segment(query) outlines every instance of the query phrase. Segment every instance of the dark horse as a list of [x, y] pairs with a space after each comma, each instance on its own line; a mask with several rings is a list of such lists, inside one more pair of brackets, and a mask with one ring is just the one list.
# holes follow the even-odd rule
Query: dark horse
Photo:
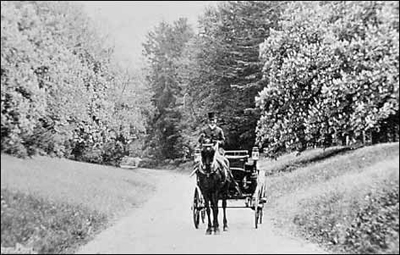
[[[218, 143], [214, 145], [210, 143], [202, 144], [201, 151], [201, 159], [198, 164], [197, 174], [198, 178], [198, 185], [204, 198], [208, 221], [208, 226], [205, 234], [211, 234], [213, 230], [215, 234], [219, 234], [218, 211], [218, 202], [220, 198], [222, 199], [223, 217], [223, 230], [227, 231], [228, 228], [226, 216], [227, 194], [230, 184], [232, 183], [227, 172], [229, 168], [229, 161], [220, 155], [218, 149]], [[211, 225], [210, 206], [211, 206], [213, 214], [213, 221]], [[217, 160], [218, 157], [221, 160]]]

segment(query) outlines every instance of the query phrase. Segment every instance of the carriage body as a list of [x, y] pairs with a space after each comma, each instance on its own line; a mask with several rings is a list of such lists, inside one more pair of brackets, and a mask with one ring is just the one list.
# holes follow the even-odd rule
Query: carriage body
[[234, 187], [231, 187], [229, 194], [229, 198], [234, 199], [241, 199], [253, 196], [254, 192], [256, 191], [258, 180], [259, 171], [258, 166], [258, 155], [254, 155], [250, 156], [247, 150], [225, 150], [225, 156], [229, 161], [229, 166], [235, 180], [239, 185], [242, 195], [240, 196], [236, 191]]

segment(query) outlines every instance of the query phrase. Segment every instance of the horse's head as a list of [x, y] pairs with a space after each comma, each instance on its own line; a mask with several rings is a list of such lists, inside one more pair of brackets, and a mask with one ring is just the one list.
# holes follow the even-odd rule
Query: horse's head
[[217, 148], [218, 145], [217, 144], [215, 145], [208, 140], [206, 140], [205, 143], [202, 144], [201, 149], [201, 160], [205, 170], [208, 173], [210, 173], [215, 170], [213, 166], [214, 163], [215, 165], [215, 155]]

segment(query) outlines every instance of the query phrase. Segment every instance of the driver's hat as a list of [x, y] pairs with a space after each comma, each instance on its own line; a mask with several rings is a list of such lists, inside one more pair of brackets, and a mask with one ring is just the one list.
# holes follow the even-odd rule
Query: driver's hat
[[217, 118], [215, 114], [215, 112], [209, 112], [208, 115], [208, 119], [211, 120], [216, 120]]

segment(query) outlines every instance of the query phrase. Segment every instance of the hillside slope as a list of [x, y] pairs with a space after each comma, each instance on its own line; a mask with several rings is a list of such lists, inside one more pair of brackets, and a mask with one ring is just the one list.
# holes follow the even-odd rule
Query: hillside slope
[[151, 173], [144, 171], [139, 172], [107, 166], [78, 162], [64, 159], [45, 157], [37, 157], [30, 159], [22, 159], [3, 154], [1, 154], [1, 247], [13, 247], [20, 244], [41, 253], [50, 253], [71, 252], [76, 246], [87, 242], [99, 231], [110, 225], [136, 207], [140, 207], [154, 192], [156, 183]]
[[[267, 177], [267, 184], [269, 199], [269, 211], [276, 225], [283, 227], [297, 235], [312, 239], [327, 246], [334, 252], [369, 253], [395, 253], [399, 251], [399, 219], [398, 215], [399, 207], [399, 143], [390, 143], [366, 147], [351, 151], [347, 151], [338, 155], [315, 161], [309, 156], [319, 157], [323, 150], [309, 152], [296, 158], [287, 156], [279, 162], [271, 162], [270, 167], [267, 162], [263, 162], [264, 167], [269, 168], [270, 176]], [[288, 166], [294, 166], [300, 162], [304, 162], [297, 168]]]

